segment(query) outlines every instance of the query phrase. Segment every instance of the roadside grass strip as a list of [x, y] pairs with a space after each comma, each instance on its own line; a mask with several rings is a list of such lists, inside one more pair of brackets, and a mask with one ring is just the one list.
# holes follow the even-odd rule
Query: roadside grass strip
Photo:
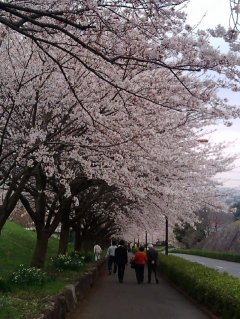
[[240, 280], [236, 278], [232, 277], [225, 273], [219, 273], [218, 271], [196, 263], [185, 260], [179, 257], [161, 255], [159, 258], [159, 266], [160, 272], [164, 274], [168, 279], [198, 302], [223, 319], [240, 319]]
[[40, 313], [45, 306], [47, 300], [63, 291], [65, 286], [74, 282], [89, 268], [96, 263], [94, 261], [93, 253], [71, 253], [65, 256], [57, 256], [58, 244], [58, 240], [50, 237], [46, 265], [42, 270], [29, 266], [34, 248], [36, 239], [36, 233], [28, 231], [13, 223], [7, 222], [0, 237], [0, 319], [29, 319]]
[[210, 251], [202, 250], [184, 249], [177, 249], [170, 252], [174, 253], [178, 253], [185, 254], [194, 255], [211, 258], [216, 259], [229, 261], [236, 262], [240, 263], [240, 254], [238, 253], [228, 252]]

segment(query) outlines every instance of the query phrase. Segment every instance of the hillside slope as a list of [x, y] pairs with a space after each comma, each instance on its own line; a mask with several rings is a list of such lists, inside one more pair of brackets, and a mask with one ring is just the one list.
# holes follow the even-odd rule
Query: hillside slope
[[[11, 222], [7, 222], [0, 236], [0, 273], [2, 277], [6, 274], [16, 269], [19, 264], [29, 265], [31, 260], [32, 255], [35, 245], [36, 233], [26, 230], [20, 226]], [[50, 256], [55, 256], [58, 248], [58, 240], [53, 238], [49, 240], [48, 260]]]
[[204, 250], [219, 251], [223, 251], [240, 252], [240, 221], [236, 221], [228, 225], [223, 229], [219, 231], [216, 233], [212, 234], [196, 246], [196, 247]]

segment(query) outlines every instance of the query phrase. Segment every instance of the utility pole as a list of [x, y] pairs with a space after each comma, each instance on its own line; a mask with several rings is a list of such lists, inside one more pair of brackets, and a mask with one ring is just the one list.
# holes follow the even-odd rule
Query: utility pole
[[168, 255], [168, 218], [165, 214], [165, 255]]

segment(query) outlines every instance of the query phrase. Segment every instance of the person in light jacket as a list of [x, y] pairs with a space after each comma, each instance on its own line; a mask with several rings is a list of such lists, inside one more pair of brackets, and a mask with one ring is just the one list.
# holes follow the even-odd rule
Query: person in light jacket
[[95, 261], [98, 261], [100, 259], [102, 250], [100, 246], [101, 245], [96, 244], [95, 243], [94, 248]]
[[109, 275], [111, 275], [112, 271], [112, 264], [113, 266], [113, 273], [116, 273], [117, 269], [117, 265], [115, 259], [115, 251], [117, 247], [116, 244], [116, 243], [113, 239], [111, 246], [110, 245], [107, 251], [107, 255], [106, 256], [108, 260], [108, 267]]

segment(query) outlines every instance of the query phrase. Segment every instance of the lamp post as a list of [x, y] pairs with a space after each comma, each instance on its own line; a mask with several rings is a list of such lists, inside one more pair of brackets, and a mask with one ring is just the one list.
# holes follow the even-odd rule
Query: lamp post
[[139, 247], [139, 234], [138, 236], [137, 247]]
[[145, 233], [145, 246], [147, 250], [148, 239], [147, 238], [147, 230]]
[[165, 214], [165, 255], [168, 255], [168, 218]]
[[[168, 219], [167, 215], [161, 214], [164, 218], [165, 216], [165, 255], [168, 255]], [[159, 208], [160, 208], [156, 203], [155, 205]], [[168, 202], [167, 205], [168, 207]]]

